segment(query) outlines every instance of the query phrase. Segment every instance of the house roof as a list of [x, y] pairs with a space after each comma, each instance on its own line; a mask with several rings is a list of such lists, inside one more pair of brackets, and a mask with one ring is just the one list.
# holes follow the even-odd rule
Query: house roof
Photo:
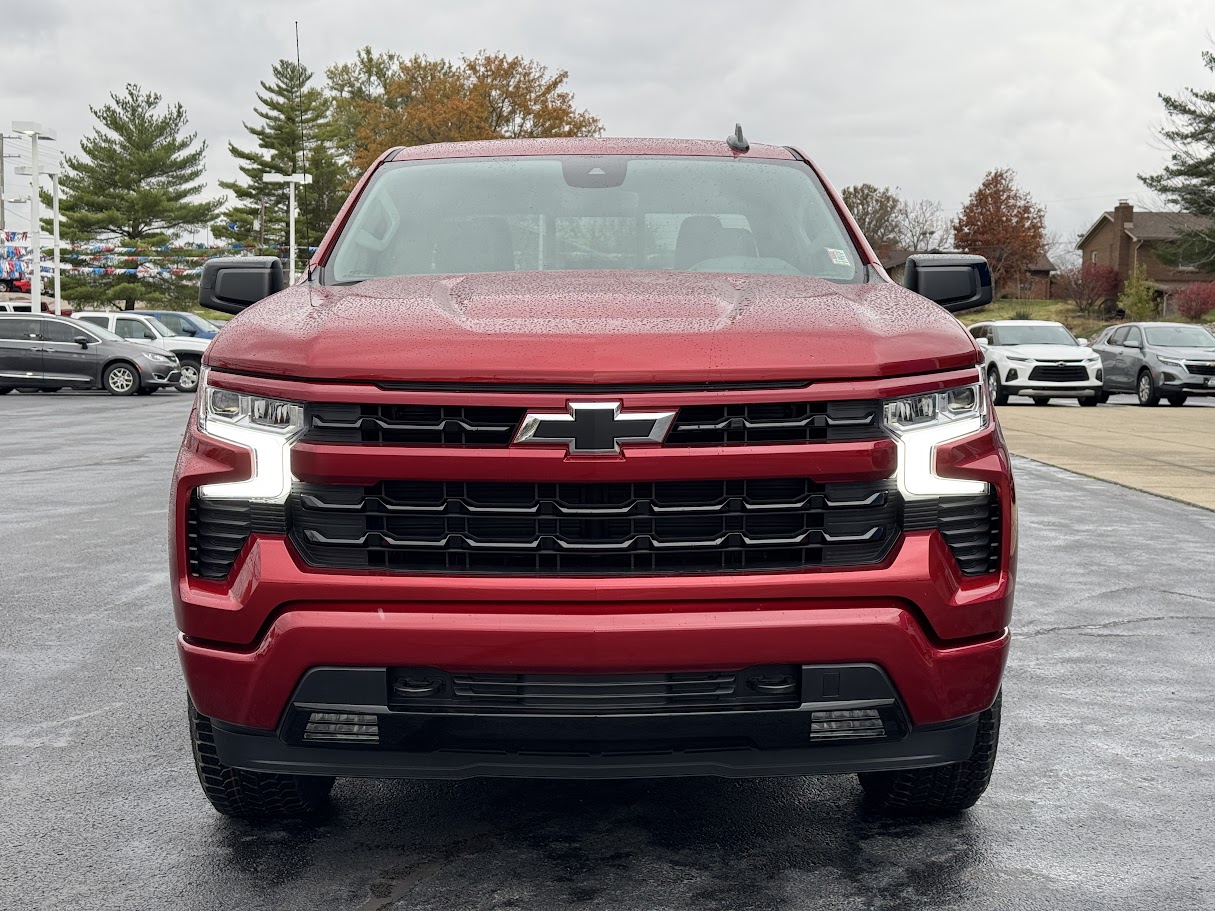
[[1051, 259], [1043, 252], [1026, 270], [1030, 272], [1054, 272], [1057, 268]]
[[[1154, 212], [1133, 210], [1132, 219], [1125, 231], [1134, 240], [1145, 241], [1171, 240], [1183, 232], [1207, 227], [1212, 224], [1212, 220], [1203, 216], [1182, 212]], [[1080, 239], [1076, 245], [1076, 249], [1082, 249], [1091, 237], [1106, 221], [1113, 223], [1114, 217], [1113, 211], [1108, 211], [1103, 213]]]

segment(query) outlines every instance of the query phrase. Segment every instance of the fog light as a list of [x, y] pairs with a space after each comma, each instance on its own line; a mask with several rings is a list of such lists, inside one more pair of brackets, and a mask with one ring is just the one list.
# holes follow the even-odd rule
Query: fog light
[[365, 714], [318, 712], [312, 712], [304, 732], [304, 739], [312, 741], [378, 743], [378, 723], [376, 715]]
[[815, 711], [811, 715], [811, 741], [878, 738], [886, 736], [885, 728], [877, 709]]
[[1019, 378], [1018, 370], [1014, 369], [1009, 369], [1006, 374], [1005, 378], [1005, 382], [1010, 382]]

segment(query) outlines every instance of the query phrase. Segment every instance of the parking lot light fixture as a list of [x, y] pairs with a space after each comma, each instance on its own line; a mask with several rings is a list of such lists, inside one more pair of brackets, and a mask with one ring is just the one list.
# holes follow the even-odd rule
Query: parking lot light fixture
[[31, 204], [30, 244], [32, 252], [33, 267], [30, 274], [32, 312], [39, 312], [41, 308], [41, 270], [40, 263], [41, 249], [39, 195], [37, 186], [39, 169], [39, 140], [56, 140], [56, 132], [34, 121], [14, 121], [12, 127], [14, 132], [29, 137], [31, 145], [31, 169], [32, 173]]
[[[53, 294], [55, 315], [61, 315], [62, 304], [61, 299], [60, 270], [60, 213], [59, 204], [60, 200], [59, 185], [60, 170], [58, 165], [51, 165], [40, 170], [39, 174], [50, 176], [52, 180], [52, 214], [53, 236]], [[15, 169], [15, 173], [20, 176], [30, 176], [32, 186], [37, 184], [32, 167], [21, 166]], [[40, 254], [38, 260], [38, 270], [41, 273]]]
[[296, 242], [295, 223], [296, 217], [295, 188], [297, 184], [306, 185], [312, 183], [312, 175], [303, 173], [297, 173], [286, 175], [275, 172], [265, 172], [262, 179], [268, 183], [287, 183], [289, 187], [288, 216], [289, 226], [289, 255], [288, 284], [294, 284], [295, 278], [296, 256]]

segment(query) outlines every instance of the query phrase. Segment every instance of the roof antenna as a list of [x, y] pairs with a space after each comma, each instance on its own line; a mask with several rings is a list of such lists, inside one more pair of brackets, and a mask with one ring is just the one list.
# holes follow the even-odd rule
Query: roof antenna
[[728, 146], [733, 150], [742, 153], [749, 151], [750, 146], [748, 141], [745, 137], [740, 123], [736, 123], [735, 130], [733, 134], [727, 137], [726, 141]]

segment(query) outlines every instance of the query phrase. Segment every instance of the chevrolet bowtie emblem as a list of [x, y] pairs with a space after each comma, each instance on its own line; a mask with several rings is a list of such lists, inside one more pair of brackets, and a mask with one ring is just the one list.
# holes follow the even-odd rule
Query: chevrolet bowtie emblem
[[567, 407], [567, 413], [527, 413], [524, 418], [514, 439], [515, 444], [565, 444], [570, 454], [618, 454], [622, 443], [645, 442], [662, 443], [675, 417], [675, 411], [640, 413], [622, 413], [622, 402], [570, 402]]

